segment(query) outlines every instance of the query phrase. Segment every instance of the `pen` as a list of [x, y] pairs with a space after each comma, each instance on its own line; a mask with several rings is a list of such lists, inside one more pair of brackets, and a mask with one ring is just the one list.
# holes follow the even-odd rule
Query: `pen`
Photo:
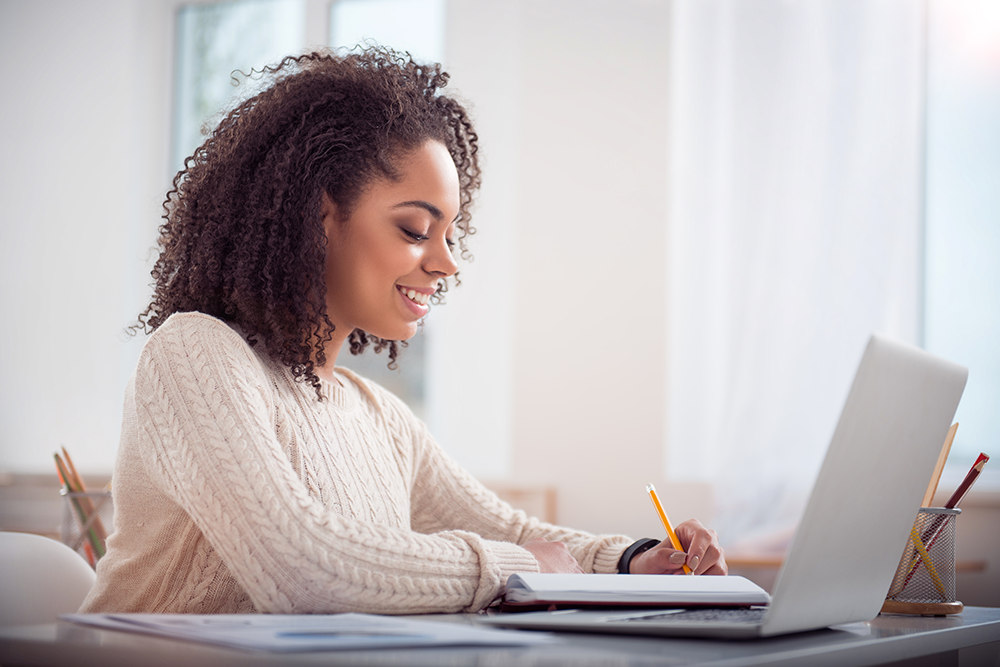
[[[674, 530], [671, 525], [667, 516], [657, 495], [653, 484], [648, 484], [646, 489], [656, 509], [663, 526], [667, 533], [673, 548], [679, 551], [684, 551], [684, 550]], [[686, 563], [682, 566], [685, 574], [692, 574], [690, 567]]]
[[[947, 509], [955, 509], [968, 492], [982, 471], [986, 463], [990, 457], [984, 453], [980, 453], [973, 466], [969, 471], [959, 486], [943, 507]], [[930, 539], [929, 545], [933, 543], [941, 529], [941, 527], [945, 520], [943, 516], [937, 516], [931, 526], [924, 531], [923, 538], [926, 543]]]
[[975, 463], [954, 493], [945, 504], [945, 508], [955, 508], [960, 503], [980, 474], [989, 458], [989, 456], [981, 452]]

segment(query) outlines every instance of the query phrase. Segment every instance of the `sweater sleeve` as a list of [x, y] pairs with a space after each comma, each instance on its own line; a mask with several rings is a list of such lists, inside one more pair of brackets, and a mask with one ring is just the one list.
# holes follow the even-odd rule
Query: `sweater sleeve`
[[407, 406], [389, 392], [374, 386], [398, 439], [413, 442], [414, 452], [411, 495], [412, 523], [414, 530], [429, 534], [459, 529], [468, 531], [502, 543], [522, 544], [534, 538], [564, 542], [585, 572], [600, 573], [616, 573], [621, 554], [633, 540], [623, 535], [595, 535], [550, 524], [528, 516], [522, 511], [514, 509], [483, 485], [448, 455], [432, 437], [423, 423], [414, 416]]
[[263, 366], [239, 335], [221, 321], [200, 314], [169, 318], [146, 344], [135, 377], [136, 408], [143, 464], [155, 485], [184, 508], [260, 612], [305, 613], [356, 611], [379, 613], [450, 612], [483, 608], [496, 598], [508, 574], [538, 568], [530, 553], [512, 544], [488, 540], [466, 527], [429, 534], [356, 520], [327, 510], [307, 492], [278, 443], [271, 418], [274, 413]]

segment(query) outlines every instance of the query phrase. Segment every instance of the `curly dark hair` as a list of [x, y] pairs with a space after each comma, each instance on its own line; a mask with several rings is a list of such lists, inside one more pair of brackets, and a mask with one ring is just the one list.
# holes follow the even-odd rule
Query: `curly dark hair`
[[[165, 200], [159, 242], [160, 255], [152, 271], [154, 296], [132, 329], [151, 333], [175, 312], [200, 311], [230, 322], [243, 330], [252, 346], [262, 340], [269, 355], [288, 366], [296, 379], [310, 383], [320, 396], [316, 367], [325, 364], [324, 344], [331, 340], [334, 326], [326, 312], [326, 239], [322, 224], [321, 198], [324, 191], [347, 216], [366, 185], [375, 178], [400, 178], [393, 162], [430, 139], [443, 142], [457, 166], [461, 190], [457, 234], [463, 256], [468, 257], [465, 238], [473, 232], [469, 208], [480, 183], [477, 136], [462, 104], [440, 92], [450, 79], [439, 64], [419, 65], [409, 56], [376, 46], [348, 53], [324, 51], [289, 57], [259, 73], [267, 87], [231, 110], [175, 176]], [[399, 344], [356, 329], [349, 336], [352, 353], [359, 354], [371, 343], [377, 353], [388, 347], [389, 365], [394, 366]]]

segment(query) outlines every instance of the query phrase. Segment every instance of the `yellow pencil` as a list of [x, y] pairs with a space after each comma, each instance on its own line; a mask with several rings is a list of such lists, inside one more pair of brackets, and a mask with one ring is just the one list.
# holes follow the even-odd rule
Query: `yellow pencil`
[[[653, 484], [649, 484], [646, 488], [662, 523], [667, 533], [673, 548], [679, 551], [684, 551], [684, 550], [674, 530], [671, 525], [667, 516], [657, 495]], [[685, 563], [682, 567], [686, 574], [693, 574], [689, 566]]]

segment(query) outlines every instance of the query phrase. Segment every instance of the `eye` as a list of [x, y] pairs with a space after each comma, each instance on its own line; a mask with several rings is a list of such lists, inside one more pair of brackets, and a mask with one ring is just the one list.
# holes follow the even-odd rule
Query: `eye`
[[456, 247], [456, 243], [453, 239], [447, 238], [445, 240], [448, 247], [452, 250]]
[[402, 230], [406, 236], [416, 242], [426, 241], [429, 237], [425, 235], [413, 232], [406, 228], [402, 228]]

